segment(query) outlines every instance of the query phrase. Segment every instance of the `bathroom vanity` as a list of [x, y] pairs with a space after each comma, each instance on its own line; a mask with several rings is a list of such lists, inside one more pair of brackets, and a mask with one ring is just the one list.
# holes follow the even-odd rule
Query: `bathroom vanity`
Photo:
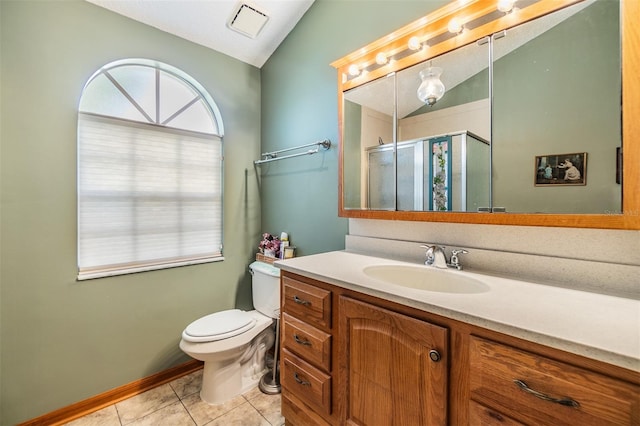
[[[509, 1], [471, 0], [452, 3], [332, 63], [337, 70], [339, 142], [338, 215], [346, 218], [467, 224], [639, 230], [640, 224], [638, 120], [621, 118], [638, 116], [640, 89], [637, 78], [639, 32], [631, 20], [639, 14], [639, 1], [538, 0], [514, 3]], [[346, 252], [333, 252], [281, 261], [282, 329], [282, 413], [291, 425], [640, 425], [640, 306], [634, 260], [624, 265], [596, 259], [597, 276], [576, 273], [576, 264], [591, 259], [567, 256], [561, 268], [553, 269], [557, 256], [510, 252], [490, 253], [481, 246], [474, 249], [494, 264], [474, 264], [498, 275], [507, 257], [522, 262], [509, 266], [511, 276], [533, 276], [524, 256], [536, 257], [536, 267], [572, 282], [567, 288], [463, 271], [436, 271], [421, 265]], [[484, 165], [480, 177], [457, 179], [447, 166], [454, 143], [433, 147], [430, 136], [462, 129], [469, 130], [486, 140], [492, 154], [467, 161]], [[571, 187], [571, 182], [537, 179], [545, 174], [539, 166], [554, 156], [589, 152], [590, 184]], [[608, 69], [599, 81], [611, 83], [604, 96], [592, 96], [591, 83], [580, 90], [576, 71], [592, 71], [596, 66], [560, 65], [579, 44], [584, 55]], [[439, 68], [448, 93], [425, 105], [417, 102], [418, 74]], [[476, 182], [482, 182], [473, 208], [450, 202], [457, 184], [464, 194]], [[630, 298], [582, 291], [586, 288], [612, 290], [621, 275], [628, 278]], [[418, 154], [408, 166], [402, 162], [407, 141], [418, 141]], [[584, 117], [606, 118], [603, 110], [615, 113], [606, 126], [589, 126]], [[366, 153], [390, 150], [394, 162], [374, 162]], [[393, 169], [379, 186], [371, 170]], [[553, 74], [557, 89], [550, 89], [549, 70], [567, 69], [567, 75]], [[534, 63], [544, 64], [534, 79], [528, 74]], [[548, 88], [538, 109], [531, 100]], [[605, 187], [592, 182], [604, 183], [609, 198], [591, 192]], [[520, 34], [540, 35], [517, 43]], [[612, 42], [596, 49], [593, 40]], [[450, 129], [434, 128], [451, 119]], [[485, 61], [474, 70], [474, 57]], [[594, 114], [577, 109], [592, 105]], [[387, 241], [392, 248], [399, 244], [396, 238]], [[563, 92], [568, 86], [577, 88], [576, 93]], [[591, 98], [579, 101], [575, 93]], [[606, 132], [596, 137], [595, 128]]]
[[[632, 425], [640, 423], [640, 301], [458, 271], [435, 271], [451, 281], [451, 290], [410, 288], [402, 283], [403, 268], [431, 274], [430, 267], [347, 252], [332, 252], [278, 262], [282, 272], [282, 356], [281, 360], [282, 414], [290, 425], [578, 425]], [[378, 267], [396, 272], [396, 277], [370, 274]], [[466, 280], [482, 284], [478, 287], [455, 287]]]

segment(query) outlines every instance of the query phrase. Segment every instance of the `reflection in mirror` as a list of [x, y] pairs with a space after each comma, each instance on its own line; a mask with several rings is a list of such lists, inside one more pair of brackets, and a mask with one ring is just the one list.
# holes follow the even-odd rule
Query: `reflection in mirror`
[[[344, 93], [343, 118], [343, 184], [344, 208], [349, 209], [396, 210], [395, 183], [394, 146], [395, 82], [395, 75], [392, 75], [373, 81]], [[379, 146], [386, 148], [369, 156], [369, 148]], [[369, 161], [373, 164], [371, 177], [369, 173]], [[371, 185], [373, 191], [368, 190]]]
[[[344, 92], [343, 186], [344, 206], [348, 209], [397, 210], [404, 211], [476, 211], [490, 206], [490, 112], [488, 72], [489, 57], [488, 44], [473, 43], [426, 62]], [[422, 81], [420, 73], [432, 67], [443, 70], [440, 78], [445, 87], [445, 94], [431, 106], [418, 99], [418, 89]], [[394, 131], [394, 115], [398, 118]], [[397, 166], [393, 163], [397, 151]]]
[[[621, 71], [619, 1], [589, 0], [508, 30], [505, 37], [494, 41], [493, 182], [493, 205], [505, 207], [508, 212], [553, 213], [606, 213], [621, 211], [621, 184], [616, 182], [616, 148], [621, 146]], [[571, 180], [567, 175], [567, 159], [576, 169]]]
[[[398, 202], [398, 210], [435, 211], [476, 211], [490, 206], [490, 135], [489, 64], [488, 44], [473, 43], [397, 73], [398, 107], [398, 196], [400, 201], [402, 193], [413, 194], [414, 204]], [[445, 87], [444, 96], [432, 105], [422, 102], [416, 92], [421, 83], [420, 73], [433, 67], [443, 70], [440, 78]], [[399, 150], [402, 145], [415, 146], [414, 155], [401, 164], [402, 157]]]
[[[489, 138], [467, 126], [462, 127], [491, 142], [490, 211], [502, 214], [485, 214], [480, 201], [478, 208], [483, 213], [473, 213], [452, 202], [450, 211], [418, 212], [419, 197], [409, 197], [409, 204], [384, 199], [378, 209], [370, 207], [365, 146], [340, 144], [342, 161], [339, 167], [339, 216], [354, 218], [507, 225], [571, 227], [611, 229], [640, 229], [640, 167], [638, 106], [640, 95], [640, 84], [637, 78], [640, 33], [634, 19], [640, 15], [640, 2], [611, 0], [519, 0], [514, 11], [507, 13], [496, 7], [496, 0], [473, 0], [469, 2], [453, 2], [331, 63], [338, 71], [339, 124], [342, 138], [363, 132], [360, 113], [356, 128], [349, 127], [349, 113], [343, 110], [352, 106], [344, 98], [374, 80], [396, 72], [386, 103], [391, 106], [396, 95], [392, 88], [406, 79], [400, 75], [415, 65], [439, 67], [444, 55], [488, 36], [491, 55], [489, 95], [466, 103], [480, 105], [490, 99]], [[424, 140], [426, 134], [409, 134], [403, 122], [413, 114], [394, 111], [385, 114], [393, 118], [392, 139], [411, 145]], [[428, 114], [436, 114], [447, 105], [456, 86], [449, 86], [440, 100], [437, 93], [432, 97], [436, 102]], [[451, 32], [448, 28], [450, 21], [468, 16], [462, 32]], [[410, 175], [406, 180], [414, 185], [408, 192], [415, 196], [421, 182]], [[423, 141], [423, 166], [411, 161], [406, 168], [417, 174], [425, 165]], [[471, 82], [482, 70], [462, 81]], [[443, 67], [443, 81], [446, 77], [449, 67]], [[434, 182], [422, 182], [423, 190]], [[387, 62], [377, 61], [378, 56], [388, 58]], [[343, 157], [343, 147], [352, 151]], [[398, 104], [406, 98], [398, 93]], [[356, 108], [363, 108], [364, 103], [357, 102]], [[468, 65], [463, 57], [462, 69]]]
[[[524, 213], [586, 213], [607, 214], [621, 210], [622, 200], [620, 160], [615, 150], [621, 147], [621, 64], [619, 2], [607, 0], [587, 0], [494, 35], [490, 43], [472, 43], [389, 76], [362, 85], [344, 93], [344, 134], [343, 193], [345, 209], [475, 212], [491, 210]], [[441, 69], [445, 92], [432, 106], [418, 99], [418, 88], [428, 68]], [[489, 54], [491, 48], [493, 59], [493, 85], [490, 89]], [[394, 161], [393, 140], [397, 140], [397, 166]], [[573, 179], [565, 178], [570, 167]]]

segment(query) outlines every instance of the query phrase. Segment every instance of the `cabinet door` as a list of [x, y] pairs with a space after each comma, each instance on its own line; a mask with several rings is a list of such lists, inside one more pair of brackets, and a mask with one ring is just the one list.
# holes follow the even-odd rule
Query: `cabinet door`
[[447, 329], [385, 309], [344, 297], [340, 297], [340, 363], [343, 371], [346, 423], [350, 425], [425, 425], [434, 426], [446, 424], [447, 373], [448, 369], [447, 338]]

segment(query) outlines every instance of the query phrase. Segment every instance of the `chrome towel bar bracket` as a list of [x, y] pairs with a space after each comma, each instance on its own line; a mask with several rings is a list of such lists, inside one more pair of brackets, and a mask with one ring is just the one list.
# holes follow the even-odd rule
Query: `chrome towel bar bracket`
[[[265, 163], [279, 160], [301, 156], [306, 155], [312, 155], [318, 153], [320, 148], [321, 147], [327, 150], [331, 147], [331, 141], [327, 139], [325, 140], [290, 148], [287, 148], [275, 151], [264, 153], [261, 154], [262, 159], [253, 161], [255, 165], [259, 165]], [[315, 146], [315, 149], [310, 149], [306, 151], [287, 155], [283, 156], [278, 155], [282, 153], [307, 148]]]

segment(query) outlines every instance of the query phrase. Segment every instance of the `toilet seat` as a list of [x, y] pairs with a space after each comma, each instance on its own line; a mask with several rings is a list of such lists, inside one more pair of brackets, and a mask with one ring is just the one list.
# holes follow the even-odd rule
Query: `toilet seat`
[[211, 314], [194, 321], [186, 327], [182, 334], [183, 339], [190, 342], [210, 342], [229, 338], [241, 334], [254, 327], [256, 323], [256, 319], [251, 313], [237, 309], [232, 309]]

